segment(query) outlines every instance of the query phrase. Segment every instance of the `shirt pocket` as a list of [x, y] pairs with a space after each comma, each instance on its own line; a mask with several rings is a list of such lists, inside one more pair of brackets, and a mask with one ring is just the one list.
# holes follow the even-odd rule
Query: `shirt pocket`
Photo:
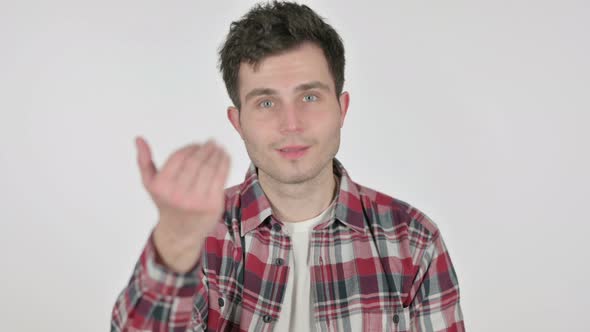
[[405, 308], [401, 307], [394, 311], [391, 318], [392, 326], [392, 331], [401, 332], [407, 332], [411, 331], [411, 327], [410, 312], [409, 308]]
[[223, 331], [232, 331], [239, 326], [241, 313], [242, 301], [239, 283], [237, 279], [238, 272], [236, 269], [238, 265], [237, 261], [239, 258], [240, 251], [235, 248], [232, 243], [228, 241], [224, 244], [223, 251], [223, 262], [220, 266], [217, 272], [218, 276], [215, 283], [211, 283], [211, 287], [209, 291], [209, 313], [218, 316], [213, 318], [216, 322], [216, 330]]
[[374, 310], [363, 313], [363, 331], [379, 332], [380, 331], [403, 332], [410, 332], [410, 317], [408, 308], [401, 308], [394, 310]]
[[239, 328], [240, 311], [241, 305], [240, 300], [234, 295], [230, 295], [227, 290], [217, 288], [209, 290], [209, 319], [208, 326], [214, 330], [225, 331], [232, 331], [237, 328]]

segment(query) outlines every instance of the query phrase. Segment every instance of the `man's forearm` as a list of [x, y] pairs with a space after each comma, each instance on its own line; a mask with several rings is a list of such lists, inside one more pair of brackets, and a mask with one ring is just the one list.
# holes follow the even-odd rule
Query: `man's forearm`
[[171, 325], [185, 331], [189, 327], [193, 310], [194, 297], [203, 276], [197, 272], [201, 269], [199, 260], [194, 269], [186, 273], [178, 273], [170, 270], [156, 261], [157, 254], [152, 236], [144, 249], [130, 281], [127, 286], [118, 297], [112, 312], [111, 331], [158, 330], [169, 330]]

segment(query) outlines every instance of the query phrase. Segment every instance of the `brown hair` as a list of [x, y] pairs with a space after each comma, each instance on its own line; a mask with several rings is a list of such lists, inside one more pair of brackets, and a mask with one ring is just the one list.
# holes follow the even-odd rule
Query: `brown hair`
[[278, 54], [295, 47], [307, 41], [313, 42], [322, 49], [326, 58], [335, 83], [335, 88], [337, 96], [341, 94], [344, 82], [344, 68], [345, 62], [343, 42], [337, 32], [310, 8], [305, 5], [289, 2], [275, 2], [257, 4], [239, 20], [231, 23], [229, 32], [224, 43], [219, 51], [219, 68], [221, 72], [229, 95], [236, 108], [241, 108], [238, 84], [238, 74], [241, 62], [246, 62], [255, 66], [266, 56]]

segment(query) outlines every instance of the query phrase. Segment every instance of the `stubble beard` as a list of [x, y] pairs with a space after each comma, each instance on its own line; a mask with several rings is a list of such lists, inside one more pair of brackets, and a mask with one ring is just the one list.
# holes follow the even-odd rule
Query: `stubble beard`
[[[330, 147], [327, 151], [321, 151], [319, 155], [314, 159], [302, 160], [283, 160], [276, 163], [275, 159], [256, 149], [253, 150], [246, 145], [248, 154], [251, 160], [257, 168], [260, 176], [261, 171], [272, 180], [278, 184], [293, 185], [302, 184], [316, 180], [327, 167], [332, 167], [332, 161], [339, 149], [339, 136], [337, 139]], [[270, 153], [276, 153], [274, 149], [269, 148]], [[308, 156], [303, 156], [304, 159], [311, 158]], [[312, 148], [318, 147], [314, 144]]]

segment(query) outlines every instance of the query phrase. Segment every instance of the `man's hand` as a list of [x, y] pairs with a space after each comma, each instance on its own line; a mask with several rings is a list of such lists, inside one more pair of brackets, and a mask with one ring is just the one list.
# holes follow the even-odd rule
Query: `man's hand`
[[174, 152], [165, 163], [162, 169], [158, 170], [153, 162], [149, 145], [143, 138], [137, 137], [135, 142], [138, 152], [137, 158], [143, 184], [157, 207], [159, 211], [159, 220], [153, 235], [156, 248], [161, 258], [170, 269], [180, 273], [188, 272], [192, 269], [200, 256], [201, 249], [206, 237], [220, 219], [224, 208], [224, 188], [228, 175], [230, 159], [225, 151], [210, 140], [203, 145], [195, 144], [188, 145]]

